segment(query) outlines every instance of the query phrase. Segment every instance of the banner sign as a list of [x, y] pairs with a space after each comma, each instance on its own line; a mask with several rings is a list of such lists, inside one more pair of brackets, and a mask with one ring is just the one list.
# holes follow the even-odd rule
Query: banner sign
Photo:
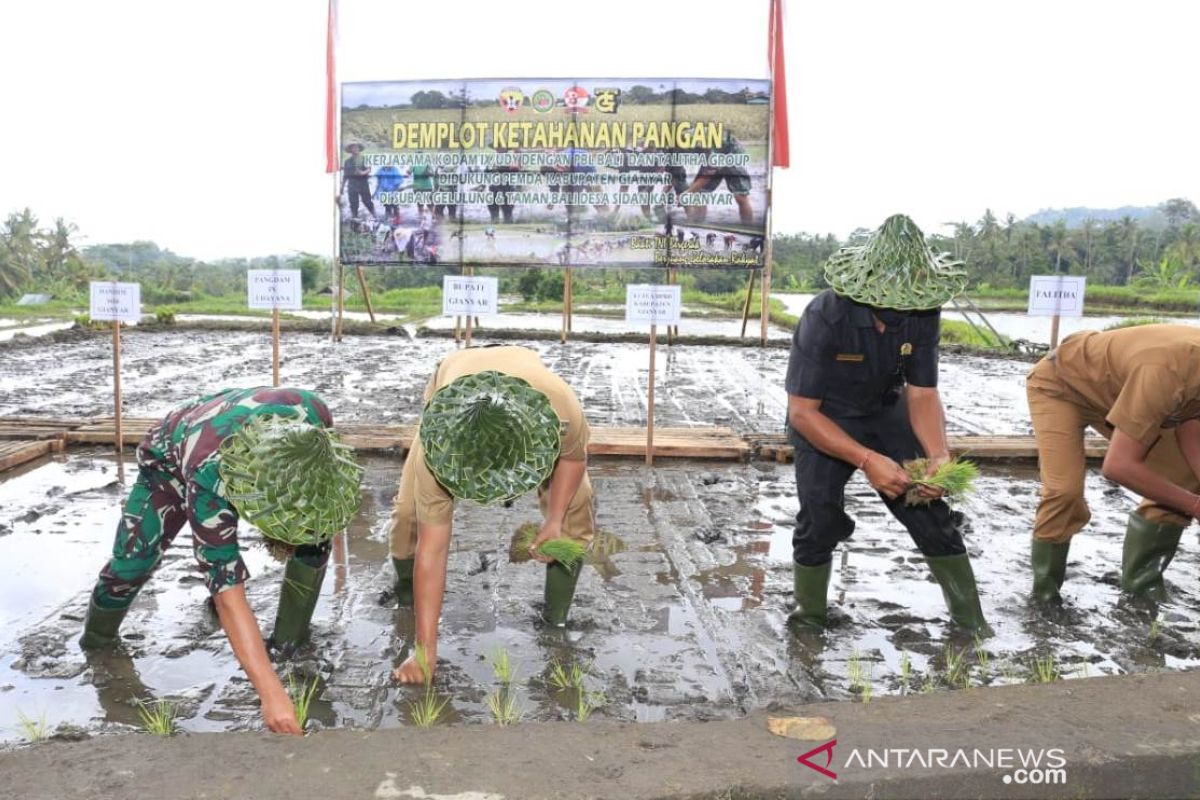
[[382, 264], [589, 267], [655, 267], [751, 269], [763, 267], [768, 171], [769, 81], [758, 79], [605, 79], [598, 78], [349, 83], [342, 86], [342, 150], [340, 256], [348, 264]]
[[1074, 276], [1048, 275], [1050, 276], [1032, 276], [1029, 293], [1028, 315], [1035, 316], [1082, 317], [1083, 313], [1086, 277]]
[[137, 323], [141, 318], [140, 283], [90, 282], [90, 301], [89, 316], [94, 321], [115, 321], [129, 323]]
[[675, 285], [632, 284], [627, 286], [626, 301], [626, 321], [632, 323], [655, 325], [669, 325], [678, 324], [681, 319], [681, 286]]
[[248, 270], [248, 305], [250, 309], [270, 310], [274, 309], [287, 310], [301, 310], [303, 296], [301, 274], [301, 270]]
[[477, 316], [498, 314], [498, 277], [467, 277], [446, 275], [443, 279], [443, 315], [450, 316], [460, 315]]

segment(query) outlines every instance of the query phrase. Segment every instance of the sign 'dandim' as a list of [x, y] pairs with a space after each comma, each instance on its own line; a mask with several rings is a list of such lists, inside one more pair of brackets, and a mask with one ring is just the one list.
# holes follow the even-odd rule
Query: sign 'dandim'
[[473, 316], [494, 315], [499, 313], [498, 304], [498, 279], [494, 277], [467, 277], [446, 275], [443, 280], [443, 315], [451, 316], [460, 315]]
[[89, 315], [93, 321], [113, 321], [129, 323], [137, 323], [141, 317], [140, 284], [136, 283], [101, 282], [90, 282], [90, 302]]
[[1029, 294], [1028, 315], [1035, 316], [1081, 317], [1083, 313], [1086, 277], [1074, 276], [1048, 275], [1050, 276], [1032, 276]]
[[626, 307], [626, 321], [632, 323], [655, 325], [668, 325], [679, 324], [681, 317], [681, 287], [677, 285], [634, 284], [627, 286]]
[[274, 309], [287, 310], [302, 310], [302, 285], [301, 270], [249, 270], [247, 282], [248, 290], [248, 305], [250, 309], [270, 310]]

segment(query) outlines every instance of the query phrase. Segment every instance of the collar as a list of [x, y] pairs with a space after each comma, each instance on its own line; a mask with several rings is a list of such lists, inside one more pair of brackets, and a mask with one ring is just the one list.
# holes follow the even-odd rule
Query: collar
[[875, 323], [874, 316], [868, 307], [851, 301], [851, 303], [848, 316], [852, 325], [861, 328], [875, 328]]

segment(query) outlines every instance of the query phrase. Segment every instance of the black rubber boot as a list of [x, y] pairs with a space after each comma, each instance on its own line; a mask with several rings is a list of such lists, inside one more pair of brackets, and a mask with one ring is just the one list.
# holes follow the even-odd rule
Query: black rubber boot
[[286, 563], [275, 625], [269, 643], [276, 648], [293, 648], [308, 640], [309, 628], [326, 571], [326, 567], [314, 568], [293, 557]]
[[392, 557], [392, 562], [396, 575], [394, 586], [395, 597], [399, 606], [411, 606], [413, 602], [414, 570], [415, 557], [403, 559]]
[[788, 625], [806, 628], [824, 628], [827, 621], [827, 595], [831, 574], [832, 560], [822, 565], [808, 566], [794, 563], [794, 590], [795, 608], [788, 616]]
[[1163, 574], [1176, 552], [1184, 527], [1167, 523], [1152, 523], [1134, 511], [1129, 517], [1123, 549], [1121, 585], [1124, 590], [1132, 594], [1160, 601], [1165, 599], [1166, 593]]
[[1045, 604], [1060, 604], [1062, 599], [1059, 591], [1064, 581], [1070, 542], [1054, 543], [1035, 538], [1031, 542], [1031, 564], [1033, 575], [1033, 587], [1032, 596], [1037, 602]]
[[120, 626], [129, 609], [129, 605], [123, 608], [105, 608], [98, 606], [91, 598], [85, 620], [83, 633], [80, 639], [80, 646], [85, 649], [93, 649], [111, 646], [116, 642]]
[[945, 601], [953, 621], [961, 628], [985, 637], [994, 634], [982, 613], [976, 582], [968, 554], [925, 558], [935, 578], [941, 587]]
[[579, 576], [582, 570], [583, 564], [582, 560], [569, 568], [556, 561], [547, 565], [544, 592], [544, 607], [542, 615], [545, 622], [553, 626], [561, 627], [566, 624]]

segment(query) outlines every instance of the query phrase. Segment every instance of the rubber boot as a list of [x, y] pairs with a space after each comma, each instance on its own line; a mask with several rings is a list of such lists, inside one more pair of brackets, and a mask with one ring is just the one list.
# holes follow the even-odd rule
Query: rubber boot
[[1184, 527], [1168, 523], [1152, 523], [1134, 511], [1129, 517], [1123, 549], [1121, 587], [1132, 594], [1160, 601], [1164, 599], [1166, 594], [1163, 573], [1175, 555]]
[[129, 605], [122, 608], [106, 608], [99, 606], [91, 598], [85, 620], [83, 633], [80, 639], [80, 646], [85, 649], [92, 649], [110, 646], [116, 642], [120, 626], [129, 609]]
[[809, 566], [794, 564], [794, 589], [795, 609], [789, 614], [788, 621], [789, 625], [811, 628], [823, 628], [827, 621], [827, 595], [831, 574], [832, 560], [822, 565]]
[[556, 561], [547, 565], [544, 593], [544, 607], [542, 615], [545, 622], [553, 626], [561, 627], [566, 624], [579, 575], [582, 570], [583, 562], [579, 562], [573, 567], [569, 568]]
[[1033, 575], [1033, 597], [1037, 602], [1045, 604], [1060, 604], [1062, 599], [1059, 591], [1064, 581], [1069, 548], [1069, 542], [1053, 543], [1033, 537], [1031, 545], [1031, 563]]
[[941, 587], [945, 601], [953, 621], [959, 627], [982, 636], [990, 636], [993, 632], [985, 620], [981, 607], [976, 582], [968, 555], [964, 554], [938, 557], [925, 557], [933, 575]]
[[392, 562], [396, 575], [394, 587], [394, 593], [399, 606], [411, 606], [413, 602], [414, 570], [415, 557], [403, 559], [392, 557]]
[[296, 647], [308, 640], [309, 627], [319, 596], [326, 568], [314, 568], [293, 557], [286, 563], [276, 620], [269, 644], [276, 648]]

